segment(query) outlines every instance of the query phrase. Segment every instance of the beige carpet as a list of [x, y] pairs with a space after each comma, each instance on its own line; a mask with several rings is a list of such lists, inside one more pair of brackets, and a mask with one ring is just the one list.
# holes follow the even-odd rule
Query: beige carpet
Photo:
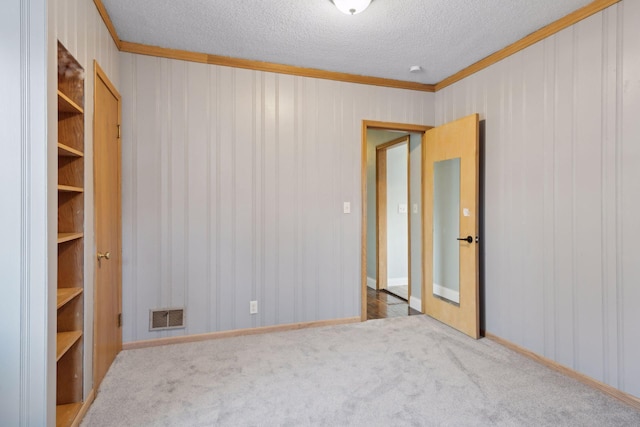
[[538, 364], [486, 339], [475, 341], [425, 316], [409, 316], [355, 324], [207, 341], [121, 352], [105, 379], [95, 401], [84, 420], [83, 426], [436, 426], [640, 426], [640, 412], [600, 392]]

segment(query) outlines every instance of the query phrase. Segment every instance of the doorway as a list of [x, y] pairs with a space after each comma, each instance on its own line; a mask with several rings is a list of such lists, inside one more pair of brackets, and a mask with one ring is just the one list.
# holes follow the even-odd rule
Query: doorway
[[423, 134], [431, 127], [418, 125], [364, 121], [363, 126], [363, 207], [363, 259], [362, 320], [377, 318], [402, 316], [421, 313], [422, 261], [421, 171]]
[[[417, 132], [421, 138], [420, 152], [421, 160], [419, 186], [425, 208], [419, 217], [422, 221], [420, 244], [423, 250], [417, 262], [421, 271], [420, 286], [411, 287], [411, 292], [419, 290], [421, 298], [420, 308], [422, 312], [474, 338], [479, 338], [479, 252], [478, 248], [479, 198], [479, 119], [476, 113], [452, 122], [433, 128], [422, 126], [363, 121], [362, 182], [363, 208], [362, 217], [362, 321], [367, 320], [367, 299], [369, 276], [377, 260], [372, 259], [370, 222], [374, 215], [370, 212], [370, 189], [371, 147], [368, 143], [370, 131], [377, 129], [392, 131]], [[410, 259], [414, 253], [410, 248]]]

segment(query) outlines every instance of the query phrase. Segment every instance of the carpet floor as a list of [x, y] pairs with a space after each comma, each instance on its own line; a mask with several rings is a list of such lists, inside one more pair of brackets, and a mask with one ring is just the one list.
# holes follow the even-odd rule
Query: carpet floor
[[171, 345], [121, 352], [103, 381], [96, 399], [81, 426], [342, 426], [640, 426], [640, 411], [486, 339], [475, 341], [425, 316], [409, 316], [361, 323]]

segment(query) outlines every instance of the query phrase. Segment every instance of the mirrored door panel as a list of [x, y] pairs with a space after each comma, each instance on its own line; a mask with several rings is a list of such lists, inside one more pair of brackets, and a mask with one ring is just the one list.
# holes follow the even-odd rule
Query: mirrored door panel
[[432, 291], [434, 295], [456, 304], [460, 303], [460, 262], [459, 243], [457, 239], [460, 235], [460, 158], [451, 159], [434, 162], [433, 169], [434, 176], [433, 183], [433, 278]]

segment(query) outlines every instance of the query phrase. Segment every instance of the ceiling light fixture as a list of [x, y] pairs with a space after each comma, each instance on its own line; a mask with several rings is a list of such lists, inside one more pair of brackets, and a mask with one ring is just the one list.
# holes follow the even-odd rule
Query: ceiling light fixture
[[342, 12], [349, 15], [354, 15], [359, 13], [365, 10], [370, 4], [372, 0], [332, 0], [335, 6]]

